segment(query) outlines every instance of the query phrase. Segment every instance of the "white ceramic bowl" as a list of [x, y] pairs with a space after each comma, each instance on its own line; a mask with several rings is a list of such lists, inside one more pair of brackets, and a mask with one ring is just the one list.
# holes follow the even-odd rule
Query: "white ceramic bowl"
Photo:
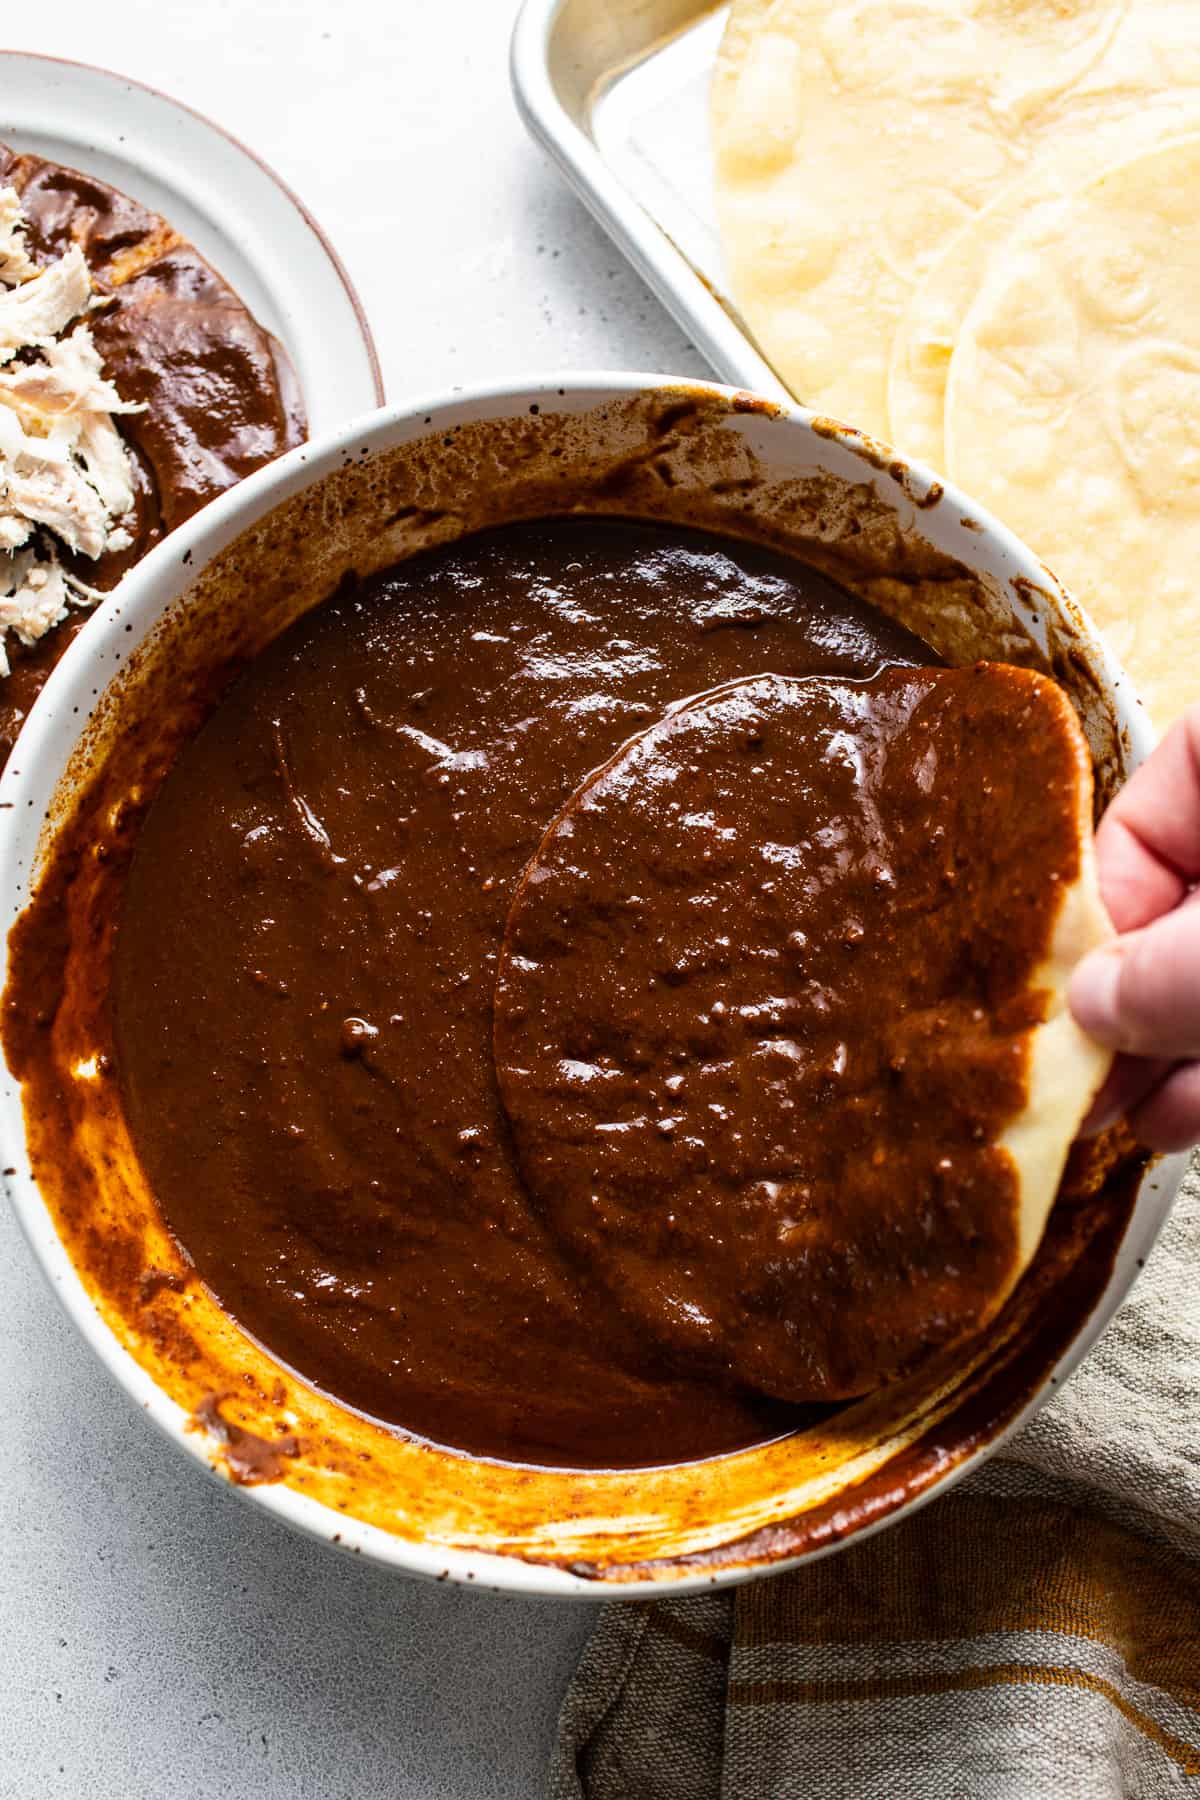
[[[217, 500], [150, 554], [72, 645], [36, 704], [0, 785], [0, 917], [6, 934], [31, 895], [31, 875], [86, 779], [115, 780], [123, 731], [141, 708], [169, 717], [207, 657], [255, 648], [330, 590], [347, 567], [363, 575], [485, 519], [552, 511], [565, 460], [594, 509], [682, 518], [796, 547], [925, 634], [952, 662], [1005, 654], [1043, 656], [1077, 698], [1104, 786], [1118, 783], [1153, 741], [1130, 686], [1051, 575], [998, 523], [927, 471], [835, 423], [706, 384], [615, 373], [516, 380], [379, 412], [295, 451]], [[206, 1391], [235, 1392], [223, 1415], [235, 1431], [298, 1433], [302, 1449], [279, 1480], [244, 1491], [286, 1522], [405, 1572], [550, 1595], [678, 1593], [785, 1567], [900, 1518], [991, 1453], [1077, 1364], [1126, 1293], [1173, 1200], [1186, 1159], [1167, 1159], [1143, 1175], [1131, 1208], [1097, 1197], [1091, 1248], [1046, 1250], [983, 1342], [789, 1440], [682, 1468], [588, 1473], [512, 1469], [409, 1441], [355, 1417], [276, 1366], [199, 1290], [157, 1293], [151, 1331], [143, 1302], [102, 1289], [65, 1220], [54, 1162], [30, 1169], [39, 1152], [15, 1079], [0, 1083], [0, 1134], [8, 1190], [29, 1242], [67, 1313], [128, 1394], [188, 1455], [228, 1473], [230, 1447], [196, 1426], [195, 1408]], [[109, 1113], [78, 1138], [93, 1175], [101, 1231], [132, 1234], [159, 1266], [176, 1255], [153, 1211], [119, 1120]], [[163, 1324], [183, 1325], [202, 1352], [199, 1365], [178, 1362]], [[83, 1081], [91, 1042], [86, 1032], [70, 1050]]]

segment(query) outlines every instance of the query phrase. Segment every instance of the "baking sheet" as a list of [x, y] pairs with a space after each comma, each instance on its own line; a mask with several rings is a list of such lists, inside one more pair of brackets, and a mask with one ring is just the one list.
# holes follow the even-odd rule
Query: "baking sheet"
[[712, 194], [712, 152], [708, 105], [709, 81], [729, 8], [705, 6], [696, 0], [526, 0], [514, 33], [512, 57], [513, 91], [526, 124], [722, 379], [777, 399], [792, 398], [759, 351], [727, 292]]

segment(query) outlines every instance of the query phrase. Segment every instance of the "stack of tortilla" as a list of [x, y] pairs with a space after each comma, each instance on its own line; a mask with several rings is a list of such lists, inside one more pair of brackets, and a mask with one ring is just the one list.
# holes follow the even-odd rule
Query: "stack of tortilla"
[[1200, 5], [1191, 0], [735, 0], [712, 88], [718, 208], [734, 296], [765, 353], [798, 397], [933, 464], [992, 509], [1043, 557], [1100, 624], [1161, 728], [1200, 694], [1200, 670], [1190, 656], [1200, 605], [1200, 280]]

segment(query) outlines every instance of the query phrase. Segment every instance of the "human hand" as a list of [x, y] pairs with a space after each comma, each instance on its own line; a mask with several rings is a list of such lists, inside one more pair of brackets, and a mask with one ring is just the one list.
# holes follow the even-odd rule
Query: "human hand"
[[1180, 1150], [1200, 1139], [1200, 892], [1195, 885], [1200, 879], [1200, 703], [1188, 709], [1117, 797], [1104, 816], [1095, 839], [1101, 892], [1120, 937], [1082, 960], [1070, 985], [1069, 1003], [1077, 1021], [1091, 1036], [1120, 1053], [1080, 1133], [1091, 1137], [1125, 1113], [1138, 1139], [1153, 1150]]

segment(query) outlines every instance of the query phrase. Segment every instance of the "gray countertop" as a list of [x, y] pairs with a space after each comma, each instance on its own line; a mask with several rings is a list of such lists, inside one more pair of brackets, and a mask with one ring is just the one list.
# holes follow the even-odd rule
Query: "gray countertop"
[[[538, 1795], [561, 1689], [591, 1620], [591, 1607], [515, 1601], [409, 1583], [295, 1538], [184, 1460], [133, 1412], [61, 1315], [7, 1212], [0, 1213], [0, 1646], [0, 1796], [5, 1800], [189, 1800], [220, 1791], [245, 1800], [529, 1800]], [[62, 1], [9, 12], [4, 45], [103, 64], [159, 87], [214, 117], [262, 153], [305, 199], [343, 254], [376, 332], [389, 398], [519, 369], [595, 366], [705, 373], [701, 360], [523, 135], [507, 89], [507, 47], [513, 0], [344, 0], [334, 9], [287, 0], [124, 0], [120, 7]]]

